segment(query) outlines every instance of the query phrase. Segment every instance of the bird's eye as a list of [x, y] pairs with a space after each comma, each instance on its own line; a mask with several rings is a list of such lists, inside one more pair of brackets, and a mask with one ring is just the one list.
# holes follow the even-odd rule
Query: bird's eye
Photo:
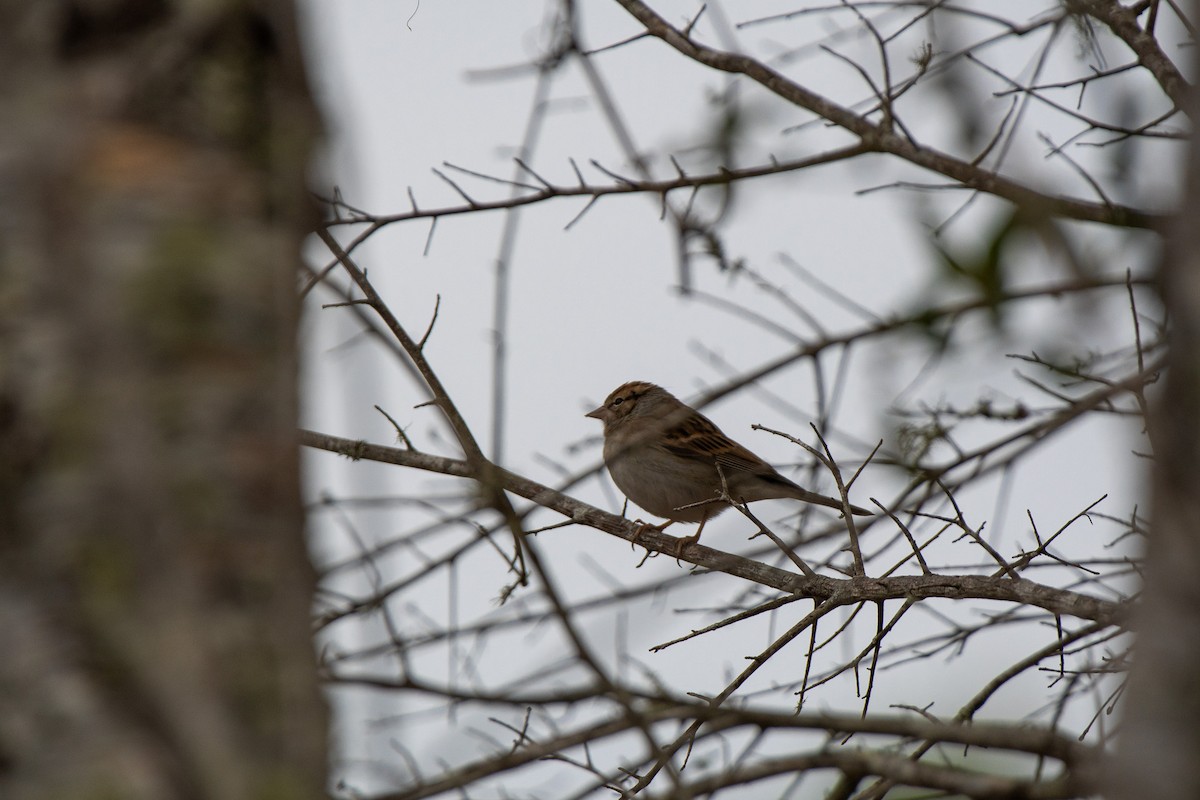
[[621, 397], [618, 397], [613, 400], [611, 405], [614, 407], [618, 406], [623, 403], [625, 398]]

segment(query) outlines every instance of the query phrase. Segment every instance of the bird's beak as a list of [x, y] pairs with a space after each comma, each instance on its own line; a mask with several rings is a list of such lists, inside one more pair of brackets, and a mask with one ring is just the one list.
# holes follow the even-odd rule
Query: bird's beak
[[585, 414], [586, 417], [594, 418], [603, 421], [605, 418], [605, 412], [608, 410], [602, 405]]

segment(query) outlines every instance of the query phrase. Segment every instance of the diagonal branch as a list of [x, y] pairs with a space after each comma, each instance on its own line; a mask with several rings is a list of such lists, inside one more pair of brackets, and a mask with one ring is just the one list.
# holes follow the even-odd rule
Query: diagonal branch
[[1101, 22], [1137, 56], [1138, 61], [1154, 78], [1177, 108], [1185, 113], [1191, 113], [1193, 106], [1189, 99], [1190, 85], [1170, 58], [1164, 53], [1155, 37], [1140, 26], [1137, 21], [1140, 11], [1123, 5], [1115, 0], [1071, 0], [1066, 5], [1070, 10], [1081, 11]]
[[894, 155], [913, 164], [946, 176], [967, 187], [1003, 198], [1025, 209], [1117, 226], [1142, 227], [1150, 225], [1152, 221], [1143, 212], [1126, 206], [1093, 203], [1065, 197], [1049, 195], [936, 149], [913, 142], [826, 98], [798, 84], [754, 58], [713, 48], [699, 43], [672, 26], [640, 0], [617, 0], [625, 9], [646, 27], [647, 31], [692, 60], [721, 71], [744, 75], [780, 97], [854, 134], [872, 151]]
[[449, 422], [471, 468], [472, 475], [480, 485], [485, 503], [494, 508], [504, 517], [512, 534], [519, 582], [526, 585], [528, 579], [524, 560], [523, 539], [520, 521], [508, 499], [498, 487], [493, 476], [498, 467], [486, 458], [465, 420], [426, 358], [419, 343], [410, 336], [380, 296], [363, 272], [326, 228], [317, 228], [317, 234], [363, 293], [368, 303], [380, 317], [404, 350], [433, 395], [434, 402]]

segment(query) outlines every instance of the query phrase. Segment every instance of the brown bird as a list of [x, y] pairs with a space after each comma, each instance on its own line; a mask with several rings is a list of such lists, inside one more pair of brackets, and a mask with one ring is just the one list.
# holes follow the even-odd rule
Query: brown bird
[[[677, 554], [700, 538], [705, 522], [730, 506], [722, 497], [722, 478], [729, 497], [739, 504], [769, 499], [791, 498], [844, 511], [843, 502], [806, 490], [779, 473], [768, 463], [724, 434], [712, 421], [655, 384], [634, 380], [615, 389], [602, 405], [585, 415], [602, 421], [604, 428], [603, 458], [615, 484], [630, 500], [655, 516], [666, 518], [666, 522], [651, 527], [660, 531], [675, 522], [701, 523], [694, 535], [680, 539]], [[856, 515], [872, 515], [870, 511], [851, 505], [849, 510]]]

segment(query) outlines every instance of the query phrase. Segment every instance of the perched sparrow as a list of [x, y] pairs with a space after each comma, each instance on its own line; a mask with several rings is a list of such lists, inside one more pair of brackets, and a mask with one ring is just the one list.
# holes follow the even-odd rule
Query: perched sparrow
[[[707, 520], [728, 508], [729, 503], [720, 499], [723, 478], [729, 497], [738, 502], [791, 498], [842, 510], [844, 505], [838, 500], [807, 491], [777, 472], [772, 466], [724, 434], [713, 422], [657, 385], [636, 381], [624, 384], [612, 392], [602, 405], [585, 415], [604, 422], [603, 458], [617, 487], [638, 506], [668, 521], [653, 527], [660, 531], [674, 522], [701, 523], [695, 534], [680, 540], [678, 552], [698, 540]], [[851, 505], [850, 510], [857, 515], [871, 515], [870, 511]]]

